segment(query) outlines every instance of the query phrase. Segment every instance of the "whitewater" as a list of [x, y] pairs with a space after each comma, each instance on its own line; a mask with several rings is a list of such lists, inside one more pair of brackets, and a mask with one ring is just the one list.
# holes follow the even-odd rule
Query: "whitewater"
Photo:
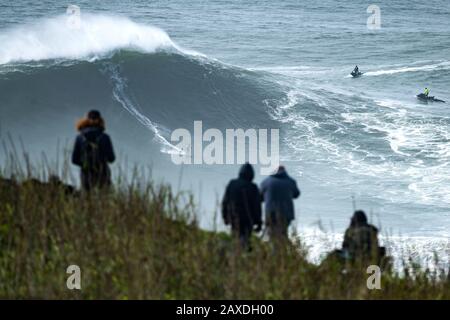
[[68, 17], [64, 15], [48, 19], [43, 19], [37, 22], [7, 30], [0, 35], [0, 41], [4, 44], [0, 49], [0, 64], [58, 59], [68, 60], [73, 59], [84, 59], [92, 61], [121, 48], [127, 48], [148, 53], [165, 48], [177, 48], [163, 30], [151, 26], [139, 25], [124, 17], [84, 14], [81, 24], [76, 27], [70, 25]]

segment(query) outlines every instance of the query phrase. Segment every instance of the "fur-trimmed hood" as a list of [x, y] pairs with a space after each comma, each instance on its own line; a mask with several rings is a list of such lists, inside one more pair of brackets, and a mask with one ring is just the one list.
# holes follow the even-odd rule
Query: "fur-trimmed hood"
[[76, 128], [78, 131], [82, 131], [83, 129], [91, 127], [95, 127], [105, 130], [105, 124], [103, 119], [101, 118], [97, 119], [81, 118], [76, 124]]

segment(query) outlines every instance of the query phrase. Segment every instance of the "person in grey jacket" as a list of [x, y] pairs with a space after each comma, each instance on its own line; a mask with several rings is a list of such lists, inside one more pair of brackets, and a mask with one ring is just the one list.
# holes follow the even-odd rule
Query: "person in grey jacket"
[[273, 239], [280, 238], [287, 238], [288, 234], [287, 233], [289, 225], [295, 217], [294, 212], [294, 206], [293, 199], [300, 197], [300, 191], [295, 180], [288, 175], [284, 167], [280, 166], [276, 173], [266, 178], [262, 183], [260, 188], [263, 200], [265, 203], [265, 221], [269, 232], [269, 236]]

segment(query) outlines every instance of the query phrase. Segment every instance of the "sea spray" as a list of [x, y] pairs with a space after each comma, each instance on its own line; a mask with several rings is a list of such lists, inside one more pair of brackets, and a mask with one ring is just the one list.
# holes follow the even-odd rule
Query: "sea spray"
[[83, 14], [79, 28], [73, 28], [68, 25], [66, 16], [59, 16], [45, 19], [29, 24], [5, 30], [0, 33], [0, 41], [2, 45], [0, 49], [0, 64], [55, 59], [79, 59], [90, 60], [106, 56], [117, 50], [126, 48], [146, 53], [151, 53], [161, 49], [172, 49], [180, 51], [181, 49], [173, 43], [169, 36], [161, 29], [151, 26], [135, 23], [127, 18], [94, 14]]

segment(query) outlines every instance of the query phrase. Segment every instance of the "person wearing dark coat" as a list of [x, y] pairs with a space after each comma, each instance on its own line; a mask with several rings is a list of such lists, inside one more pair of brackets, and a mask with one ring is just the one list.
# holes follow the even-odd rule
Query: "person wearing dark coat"
[[345, 233], [342, 248], [346, 257], [352, 260], [358, 258], [365, 258], [372, 257], [379, 254], [378, 233], [378, 229], [372, 225], [368, 224], [366, 214], [361, 210], [356, 211], [351, 219], [351, 222]]
[[252, 182], [254, 178], [254, 171], [252, 166], [247, 162], [240, 169], [238, 178], [231, 180], [227, 186], [222, 202], [222, 215], [226, 225], [231, 225], [232, 233], [239, 238], [240, 243], [243, 248], [250, 249], [250, 238], [255, 225], [256, 227], [255, 231], [260, 232], [262, 223], [261, 200], [257, 185]]
[[354, 211], [350, 224], [345, 233], [342, 248], [331, 251], [321, 263], [321, 268], [326, 268], [330, 267], [334, 268], [337, 264], [342, 266], [343, 270], [350, 268], [355, 264], [358, 268], [361, 263], [365, 266], [369, 264], [375, 264], [386, 270], [392, 268], [392, 258], [386, 255], [386, 247], [379, 247], [378, 236], [378, 229], [372, 225], [368, 224], [366, 215], [363, 210]]
[[283, 166], [280, 166], [277, 172], [264, 180], [261, 185], [261, 192], [265, 206], [265, 221], [269, 232], [269, 236], [274, 240], [279, 238], [284, 239], [288, 237], [287, 231], [290, 224], [295, 217], [293, 199], [300, 197], [300, 191], [295, 180], [290, 177]]
[[81, 185], [84, 190], [88, 191], [94, 188], [103, 188], [111, 185], [111, 174], [109, 164], [115, 161], [115, 155], [110, 137], [105, 132], [105, 123], [99, 111], [93, 110], [88, 113], [86, 117], [80, 120], [77, 124], [77, 129], [79, 133], [76, 139], [72, 155], [72, 163], [80, 167], [81, 179]]

